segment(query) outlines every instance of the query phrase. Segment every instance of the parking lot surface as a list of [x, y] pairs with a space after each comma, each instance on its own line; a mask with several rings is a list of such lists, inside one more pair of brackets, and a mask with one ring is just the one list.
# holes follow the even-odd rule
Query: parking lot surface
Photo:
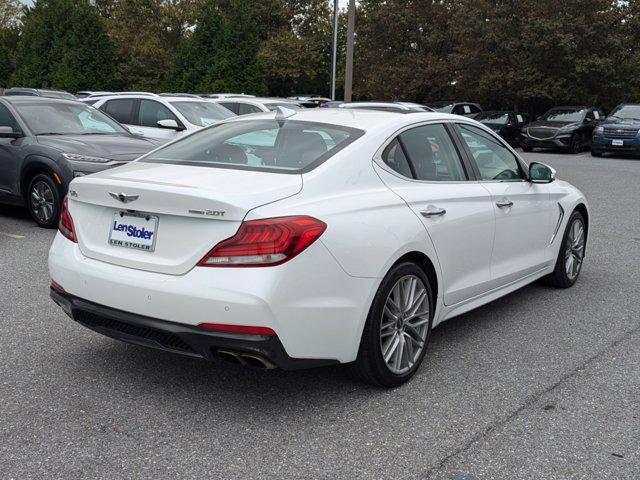
[[47, 250], [55, 232], [37, 228], [24, 210], [0, 206], [0, 478], [213, 478], [236, 479], [288, 478], [365, 479], [631, 479], [640, 476], [640, 159], [592, 158], [587, 152], [576, 156], [533, 152], [524, 158], [546, 162], [585, 193], [592, 209], [591, 228], [584, 267], [578, 283], [570, 290], [557, 290], [537, 283], [436, 328], [422, 369], [410, 383], [396, 390], [381, 390], [357, 383], [340, 367], [290, 372], [224, 368], [104, 338], [72, 322], [48, 297]]

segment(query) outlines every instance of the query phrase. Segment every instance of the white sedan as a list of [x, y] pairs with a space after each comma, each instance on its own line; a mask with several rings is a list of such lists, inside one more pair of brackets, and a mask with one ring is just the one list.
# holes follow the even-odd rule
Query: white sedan
[[410, 115], [366, 110], [320, 109], [295, 112], [288, 110], [230, 119], [166, 145], [127, 165], [73, 180], [49, 258], [52, 298], [75, 321], [106, 336], [190, 356], [267, 368], [293, 369], [340, 363], [349, 364], [363, 380], [386, 387], [398, 386], [413, 376], [423, 359], [433, 326], [496, 299], [544, 276], [557, 287], [569, 287], [577, 280], [584, 258], [589, 222], [588, 204], [579, 189], [555, 178], [554, 170], [540, 163], [526, 164], [502, 139], [478, 122], [459, 116], [427, 112]]

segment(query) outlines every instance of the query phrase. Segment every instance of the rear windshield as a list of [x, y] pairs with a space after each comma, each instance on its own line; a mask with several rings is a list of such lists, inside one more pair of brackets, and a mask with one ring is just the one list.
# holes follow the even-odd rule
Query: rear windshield
[[311, 170], [364, 134], [364, 131], [353, 128], [329, 125], [320, 123], [288, 120], [280, 122], [269, 120], [249, 120], [220, 124], [197, 132], [162, 148], [141, 159], [142, 162], [181, 164], [222, 168], [230, 168], [283, 173], [303, 173]]
[[195, 125], [203, 127], [211, 125], [221, 120], [235, 116], [235, 114], [227, 109], [221, 106], [211, 102], [199, 102], [193, 101], [181, 102], [170, 102], [189, 122]]

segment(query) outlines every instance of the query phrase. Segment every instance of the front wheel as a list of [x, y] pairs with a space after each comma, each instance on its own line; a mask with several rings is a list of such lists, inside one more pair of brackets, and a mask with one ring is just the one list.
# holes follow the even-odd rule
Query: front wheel
[[580, 151], [582, 145], [581, 138], [580, 134], [575, 133], [577, 134], [572, 135], [569, 146], [569, 152], [573, 154], [578, 154]]
[[430, 336], [433, 316], [433, 302], [430, 283], [423, 270], [413, 262], [404, 262], [393, 267], [383, 280], [374, 299], [366, 321], [357, 358], [352, 367], [355, 374], [362, 380], [373, 385], [390, 388], [400, 386], [413, 376], [422, 362]]
[[27, 204], [32, 218], [37, 222], [39, 226], [46, 228], [56, 228], [61, 210], [61, 195], [54, 181], [49, 174], [41, 173], [34, 176], [30, 181], [27, 192]]
[[567, 224], [558, 256], [554, 271], [547, 277], [548, 283], [555, 287], [564, 288], [570, 287], [576, 282], [582, 267], [585, 252], [587, 231], [584, 218], [580, 212], [574, 210]]

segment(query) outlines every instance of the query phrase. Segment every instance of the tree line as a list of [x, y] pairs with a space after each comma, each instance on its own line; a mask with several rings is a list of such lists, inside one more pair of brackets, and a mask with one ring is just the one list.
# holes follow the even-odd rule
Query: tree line
[[[26, 8], [17, 0], [0, 0], [0, 87], [23, 86], [71, 90], [130, 90], [192, 92], [237, 92], [281, 96], [304, 93], [328, 94], [330, 81], [333, 13], [331, 0], [38, 0]], [[622, 101], [640, 101], [640, 0], [429, 0], [360, 0], [356, 12], [355, 72], [353, 90], [355, 99], [410, 100], [423, 102], [452, 99], [475, 100], [490, 108], [506, 108], [537, 113], [557, 103], [598, 105], [608, 109]], [[340, 14], [338, 96], [341, 92], [345, 46], [346, 12]]]

